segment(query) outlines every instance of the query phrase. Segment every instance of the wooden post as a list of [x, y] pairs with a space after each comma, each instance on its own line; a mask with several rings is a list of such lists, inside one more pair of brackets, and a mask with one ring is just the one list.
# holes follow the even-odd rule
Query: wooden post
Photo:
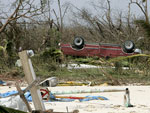
[[[19, 52], [19, 56], [22, 64], [25, 76], [25, 78], [28, 84], [32, 83], [36, 78], [35, 72], [34, 72], [32, 64], [31, 59], [28, 58], [28, 55], [26, 49], [25, 51]], [[45, 107], [41, 96], [40, 91], [37, 86], [33, 86], [30, 90], [34, 106], [36, 110], [40, 110], [44, 111], [45, 109]]]

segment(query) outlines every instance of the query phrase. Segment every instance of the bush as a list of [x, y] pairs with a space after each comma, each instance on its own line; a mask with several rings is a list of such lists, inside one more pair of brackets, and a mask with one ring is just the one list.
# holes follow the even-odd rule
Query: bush
[[47, 59], [51, 59], [56, 61], [57, 62], [61, 62], [63, 57], [62, 52], [58, 49], [53, 48], [49, 48], [45, 50], [40, 56], [44, 59], [45, 59], [46, 62]]

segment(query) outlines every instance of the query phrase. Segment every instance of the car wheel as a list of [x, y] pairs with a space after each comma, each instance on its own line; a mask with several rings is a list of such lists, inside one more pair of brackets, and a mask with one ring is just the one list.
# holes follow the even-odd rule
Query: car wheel
[[126, 42], [125, 40], [123, 47], [125, 51], [125, 52], [130, 53], [132, 53], [134, 50], [135, 45], [132, 41], [128, 40]]
[[84, 39], [81, 37], [75, 37], [74, 41], [73, 42], [74, 45], [78, 48], [82, 48], [84, 45]]

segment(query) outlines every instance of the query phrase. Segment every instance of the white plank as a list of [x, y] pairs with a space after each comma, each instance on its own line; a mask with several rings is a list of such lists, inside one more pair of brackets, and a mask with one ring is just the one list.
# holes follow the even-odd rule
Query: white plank
[[[28, 85], [32, 83], [36, 78], [36, 77], [32, 64], [31, 60], [28, 58], [27, 51], [21, 51], [23, 52], [19, 52], [19, 55], [22, 65], [25, 76], [26, 82], [27, 80]], [[45, 111], [45, 107], [43, 102], [42, 99], [40, 91], [38, 87], [37, 86], [33, 86], [30, 90], [31, 94], [35, 109], [38, 110], [40, 110]]]

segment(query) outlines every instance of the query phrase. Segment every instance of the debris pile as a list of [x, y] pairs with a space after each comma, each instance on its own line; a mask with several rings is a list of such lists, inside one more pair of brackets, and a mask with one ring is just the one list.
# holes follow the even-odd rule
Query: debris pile
[[[15, 84], [17, 91], [11, 91], [4, 93], [0, 93], [0, 109], [7, 111], [11, 110], [16, 113], [32, 112], [47, 113], [59, 113], [57, 112], [53, 112], [53, 110], [46, 110], [44, 104], [44, 102], [60, 101], [61, 102], [69, 102], [73, 101], [77, 99], [81, 102], [85, 101], [96, 100], [107, 100], [109, 99], [103, 96], [95, 96], [91, 95], [79, 97], [77, 96], [61, 96], [64, 94], [71, 94], [90, 93], [110, 92], [118, 92], [123, 91], [125, 92], [124, 99], [125, 100], [124, 102], [126, 107], [133, 107], [130, 102], [129, 90], [127, 89], [99, 89], [89, 90], [91, 89], [83, 90], [63, 91], [48, 91], [50, 90], [46, 87], [54, 87], [58, 85], [58, 78], [54, 77], [49, 78], [41, 82], [39, 78], [36, 78], [36, 76], [34, 72], [31, 60], [29, 57], [34, 56], [34, 55], [33, 51], [24, 51], [19, 53], [20, 61], [21, 59], [21, 64], [23, 68], [25, 75], [26, 80], [28, 84], [28, 86], [22, 90], [19, 84], [16, 80], [16, 84]], [[29, 102], [33, 102], [35, 110], [32, 110], [31, 106], [30, 106]], [[67, 110], [67, 113], [78, 113], [79, 111], [80, 110], [75, 110], [72, 112], [68, 112]], [[1, 79], [0, 81], [0, 85], [6, 85], [6, 82], [3, 82]], [[89, 86], [90, 86], [91, 83], [90, 82], [86, 83], [88, 82], [84, 83]], [[75, 82], [71, 82], [72, 85]], [[79, 84], [83, 84], [81, 83], [76, 83]], [[20, 111], [15, 111], [18, 110]]]

